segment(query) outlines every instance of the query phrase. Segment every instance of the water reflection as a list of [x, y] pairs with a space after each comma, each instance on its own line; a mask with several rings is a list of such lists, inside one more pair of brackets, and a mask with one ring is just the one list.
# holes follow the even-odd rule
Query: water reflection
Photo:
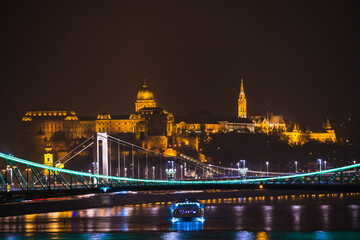
[[177, 232], [171, 232], [169, 233], [165, 233], [162, 238], [162, 239], [167, 240], [177, 240], [181, 238], [181, 233]]
[[315, 239], [320, 240], [325, 240], [329, 239], [329, 236], [327, 232], [323, 231], [318, 231], [316, 232], [315, 233]]
[[237, 226], [241, 226], [239, 227], [240, 229], [243, 223], [244, 217], [243, 219], [244, 214], [245, 206], [234, 206], [234, 211], [235, 215], [236, 223]]
[[266, 232], [258, 232], [256, 236], [256, 240], [268, 240], [268, 236]]
[[321, 207], [320, 205], [322, 215], [323, 225], [324, 229], [329, 229], [329, 215], [330, 209], [331, 209], [329, 205], [322, 205]]
[[233, 239], [240, 240], [253, 240], [254, 238], [254, 233], [246, 231], [240, 231], [242, 232], [238, 232], [235, 234], [235, 238]]
[[182, 222], [178, 222], [172, 223], [170, 230], [173, 231], [196, 231], [203, 230], [204, 228], [204, 223], [199, 221], [186, 221]]
[[301, 206], [299, 205], [293, 205], [292, 207], [291, 205], [292, 215], [294, 220], [293, 221], [295, 230], [300, 230], [300, 224], [301, 210]]
[[267, 231], [271, 231], [271, 227], [273, 220], [273, 206], [269, 205], [270, 206], [263, 206], [264, 220], [265, 226], [265, 230]]
[[360, 207], [359, 205], [349, 205], [348, 208], [350, 209], [352, 216], [352, 220], [351, 225], [354, 229], [355, 227], [360, 225], [359, 222], [360, 215], [359, 211]]
[[[340, 230], [345, 229], [360, 230], [360, 212], [359, 195], [334, 194], [312, 195], [296, 195], [267, 197], [263, 196], [249, 198], [229, 198], [204, 200], [206, 222], [177, 222], [172, 224], [169, 220], [169, 203], [133, 205], [71, 211], [37, 214], [0, 218], [0, 232], [23, 232], [30, 233], [47, 232], [51, 233], [62, 232], [93, 232], [104, 233], [108, 232], [159, 231], [165, 232], [174, 231], [193, 231], [212, 230], [241, 231], [232, 236], [238, 239], [267, 239], [269, 231], [309, 231]], [[316, 239], [322, 237], [324, 233], [316, 232]], [[170, 234], [165, 237], [176, 236]], [[256, 235], [253, 231], [259, 231]]]

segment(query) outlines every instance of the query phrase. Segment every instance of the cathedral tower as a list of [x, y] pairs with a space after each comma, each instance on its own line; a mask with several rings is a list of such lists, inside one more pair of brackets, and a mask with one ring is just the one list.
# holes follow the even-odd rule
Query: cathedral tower
[[241, 79], [241, 85], [239, 97], [238, 102], [238, 118], [247, 118], [247, 101], [245, 96], [243, 83], [243, 79]]

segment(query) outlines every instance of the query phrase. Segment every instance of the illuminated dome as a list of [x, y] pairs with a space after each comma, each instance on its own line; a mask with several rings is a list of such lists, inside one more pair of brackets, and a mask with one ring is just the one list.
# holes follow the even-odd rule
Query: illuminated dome
[[139, 91], [137, 95], [137, 99], [135, 103], [135, 112], [139, 112], [137, 111], [143, 108], [152, 108], [156, 107], [156, 103], [155, 101], [153, 92], [149, 90], [146, 83], [146, 79], [144, 79], [144, 83], [142, 89], [140, 90]]
[[154, 96], [153, 92], [149, 90], [147, 86], [146, 81], [145, 81], [143, 85], [143, 87], [137, 94], [137, 100], [154, 100]]

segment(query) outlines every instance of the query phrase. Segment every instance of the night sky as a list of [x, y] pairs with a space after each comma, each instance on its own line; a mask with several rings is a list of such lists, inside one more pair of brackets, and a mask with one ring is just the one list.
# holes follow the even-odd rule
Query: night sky
[[6, 151], [10, 141], [7, 137], [16, 130], [26, 110], [75, 110], [79, 116], [93, 116], [105, 112], [115, 115], [133, 113], [136, 94], [145, 76], [159, 106], [178, 116], [186, 114], [192, 110], [207, 110], [214, 114], [233, 116], [237, 115], [237, 101], [241, 78], [244, 78], [249, 115], [265, 114], [268, 102], [271, 113], [297, 118], [304, 122], [322, 122], [328, 115], [335, 124], [348, 114], [358, 115], [360, 102], [358, 83], [360, 79], [360, 24], [359, 9], [355, 1], [235, 1], [26, 1], [4, 1], [0, 2], [1, 56], [1, 102], [0, 151]]

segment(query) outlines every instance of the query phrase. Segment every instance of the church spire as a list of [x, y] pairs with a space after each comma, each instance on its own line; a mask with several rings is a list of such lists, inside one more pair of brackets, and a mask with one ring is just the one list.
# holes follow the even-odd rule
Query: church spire
[[243, 80], [241, 77], [241, 83], [239, 96], [238, 101], [238, 118], [247, 118], [247, 101], [245, 96]]
[[293, 132], [299, 132], [300, 130], [298, 123], [295, 123], [294, 126]]
[[325, 130], [329, 130], [333, 128], [332, 127], [330, 123], [329, 119], [327, 116], [326, 122], [324, 124], [324, 128]]
[[246, 94], [244, 92], [243, 79], [242, 77], [241, 80], [241, 84], [240, 91], [240, 95]]
[[143, 83], [143, 88], [147, 88], [147, 80], [148, 79], [144, 78]]

